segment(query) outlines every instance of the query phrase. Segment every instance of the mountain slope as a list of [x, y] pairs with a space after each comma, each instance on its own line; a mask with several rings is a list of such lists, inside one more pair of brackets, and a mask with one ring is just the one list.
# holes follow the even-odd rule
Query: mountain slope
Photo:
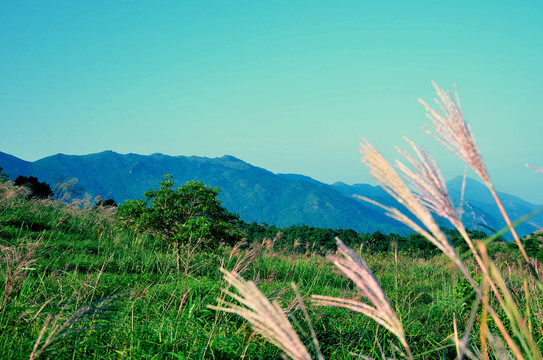
[[[127, 199], [142, 198], [144, 192], [151, 188], [156, 188], [165, 174], [171, 174], [179, 185], [191, 180], [200, 180], [207, 184], [222, 189], [219, 197], [229, 211], [240, 214], [245, 221], [263, 222], [279, 226], [302, 225], [332, 228], [350, 228], [360, 232], [409, 233], [408, 228], [384, 215], [383, 210], [358, 199], [354, 195], [365, 196], [389, 206], [403, 208], [380, 187], [363, 184], [349, 185], [339, 182], [329, 186], [306, 176], [294, 174], [275, 174], [231, 156], [216, 158], [173, 156], [158, 154], [146, 155], [130, 154], [120, 154], [111, 151], [79, 156], [59, 154], [30, 163], [0, 152], [0, 166], [14, 178], [18, 175], [33, 176], [54, 186], [61, 179], [68, 180], [75, 177], [89, 194], [113, 199], [119, 203]], [[489, 228], [500, 229], [505, 225], [491, 195], [485, 186], [472, 179], [467, 179], [463, 207], [463, 218], [468, 228], [485, 230], [489, 234]], [[535, 210], [538, 206], [507, 194], [499, 194], [513, 221]], [[543, 227], [543, 214], [539, 214], [516, 228], [521, 236], [530, 233]], [[459, 204], [462, 180], [460, 176], [448, 182], [448, 188], [455, 203]]]
[[[489, 234], [507, 226], [490, 192], [486, 186], [470, 178], [466, 178], [462, 208], [463, 212], [462, 219], [466, 227], [470, 229], [482, 230]], [[355, 184], [350, 186], [339, 182], [331, 185], [346, 196], [360, 195], [370, 198], [388, 206], [392, 206], [404, 210], [395, 200], [380, 187], [366, 184]], [[512, 221], [517, 220], [541, 207], [509, 194], [497, 192]], [[543, 228], [543, 212], [516, 226], [517, 233], [522, 236]], [[456, 207], [460, 207], [463, 177], [459, 176], [447, 182], [447, 188]], [[443, 219], [443, 225], [448, 227], [451, 225]], [[511, 234], [505, 234], [506, 239], [512, 239]]]
[[[487, 226], [498, 231], [506, 225], [492, 195], [486, 186], [472, 179], [467, 178], [464, 193], [464, 214], [463, 219], [466, 224], [472, 228], [478, 227], [485, 231], [489, 232]], [[540, 206], [531, 203], [509, 194], [498, 192], [499, 197], [510, 217], [513, 222], [538, 209]], [[528, 234], [543, 228], [543, 214], [539, 213], [515, 227], [519, 234]], [[458, 206], [461, 201], [461, 193], [463, 178], [459, 176], [446, 183], [452, 198]]]
[[[80, 156], [58, 154], [32, 162], [29, 171], [41, 181], [54, 185], [59, 178], [69, 179], [75, 176], [88, 193], [112, 198], [119, 202], [129, 199], [142, 198], [144, 192], [153, 187], [157, 188], [164, 174], [171, 174], [179, 185], [191, 180], [200, 180], [207, 184], [221, 189], [220, 199], [224, 201], [224, 205], [229, 211], [240, 214], [245, 221], [263, 222], [280, 226], [303, 225], [332, 228], [351, 228], [360, 232], [373, 232], [378, 230], [386, 233], [393, 232], [405, 234], [409, 231], [401, 224], [389, 218], [376, 209], [354, 199], [348, 198], [329, 186], [308, 178], [299, 176], [278, 176], [264, 169], [253, 166], [231, 156], [213, 159], [202, 157], [169, 156], [161, 154], [154, 154], [147, 156], [132, 154], [124, 155], [109, 151]], [[14, 170], [6, 166], [6, 173], [13, 174]]]
[[22, 160], [14, 156], [1, 152], [0, 153], [0, 167], [2, 167], [4, 173], [6, 173], [14, 178], [19, 175], [27, 176], [31, 175], [30, 171], [32, 163]]

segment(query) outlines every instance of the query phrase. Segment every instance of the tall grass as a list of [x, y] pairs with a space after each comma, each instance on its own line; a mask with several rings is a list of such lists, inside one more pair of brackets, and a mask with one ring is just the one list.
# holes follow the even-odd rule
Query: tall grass
[[[28, 259], [36, 259], [25, 267], [0, 311], [0, 358], [13, 359], [45, 358], [58, 359], [94, 359], [145, 358], [186, 359], [281, 358], [281, 351], [252, 330], [251, 326], [238, 315], [208, 309], [208, 305], [217, 306], [217, 298], [234, 303], [220, 291], [227, 286], [218, 268], [235, 269], [245, 278], [252, 279], [272, 304], [275, 300], [287, 310], [288, 318], [310, 356], [318, 357], [312, 332], [318, 341], [320, 352], [325, 359], [351, 359], [355, 354], [374, 357], [393, 356], [395, 345], [401, 346], [387, 330], [362, 314], [342, 308], [312, 306], [311, 294], [360, 300], [357, 288], [348, 278], [342, 277], [327, 259], [314, 253], [284, 247], [275, 250], [273, 238], [259, 243], [251, 242], [234, 247], [222, 247], [213, 252], [194, 252], [190, 257], [191, 266], [180, 274], [177, 270], [175, 257], [160, 240], [144, 234], [116, 231], [112, 222], [105, 221], [98, 209], [90, 208], [74, 210], [63, 205], [21, 198], [14, 203], [0, 202], [0, 244], [13, 247], [23, 256], [38, 239], [39, 245]], [[417, 257], [411, 253], [373, 253], [366, 251], [362, 255], [386, 294], [404, 329], [406, 340], [412, 352], [425, 360], [443, 355], [450, 358], [454, 353], [454, 343], [446, 339], [451, 333], [455, 314], [460, 329], [469, 321], [472, 291], [460, 281], [460, 273], [442, 256]], [[503, 260], [499, 267], [514, 296], [525, 298], [522, 281], [527, 271], [517, 264], [515, 254], [498, 254]], [[532, 283], [528, 283], [532, 329], [541, 328], [540, 305]], [[466, 264], [476, 279], [481, 276], [470, 262]], [[1, 262], [0, 270], [3, 282], [7, 263]], [[4, 284], [0, 283], [0, 296], [4, 298]], [[297, 283], [297, 291], [292, 288], [292, 282]], [[308, 325], [308, 317], [314, 331]], [[303, 303], [307, 308], [304, 316]]]
[[[233, 247], [221, 246], [209, 252], [187, 247], [183, 253], [182, 272], [178, 272], [176, 257], [159, 238], [146, 234], [118, 230], [115, 226], [115, 215], [111, 208], [95, 207], [93, 199], [63, 201], [53, 200], [29, 200], [24, 189], [0, 180], [0, 334], [0, 358], [4, 359], [272, 359], [281, 357], [338, 359], [367, 358], [383, 359], [490, 358], [539, 359], [543, 329], [543, 304], [539, 279], [533, 275], [543, 272], [542, 264], [524, 256], [531, 253], [519, 238], [517, 251], [509, 251], [509, 245], [471, 239], [450, 199], [437, 165], [425, 150], [408, 141], [411, 152], [401, 151], [405, 164], [391, 165], [365, 140], [362, 146], [365, 162], [379, 181], [411, 214], [383, 206], [391, 215], [420, 233], [442, 251], [441, 256], [397, 251], [374, 253], [360, 245], [356, 252], [339, 243], [337, 252], [324, 257], [296, 243], [277, 247], [279, 236], [256, 243], [250, 239]], [[489, 181], [472, 135], [450, 95], [438, 90], [444, 111], [437, 120], [464, 135], [448, 144], [460, 157], [465, 155]], [[459, 253], [436, 223], [436, 214], [449, 220], [463, 236], [468, 254]], [[437, 134], [447, 141], [458, 132], [448, 133], [435, 124]], [[543, 235], [534, 234], [541, 244]]]
[[[458, 98], [453, 99], [452, 95], [434, 84], [438, 97], [435, 109], [420, 99], [432, 123], [423, 127], [426, 131], [461, 159], [478, 174], [491, 193], [523, 257], [524, 265], [532, 271], [524, 280], [524, 299], [512, 293], [498, 267], [489, 256], [486, 244], [480, 241], [474, 242], [469, 236], [461, 221], [461, 215], [452, 202], [437, 164], [425, 150], [406, 138], [417, 158], [405, 151], [397, 149], [409, 165], [397, 160], [394, 168], [366, 139], [361, 143], [362, 160], [370, 169], [371, 174], [389, 194], [408, 210], [410, 214], [406, 214], [395, 208], [386, 206], [367, 198], [363, 199], [387, 211], [388, 215], [401, 222], [426, 238], [440, 250], [460, 272], [476, 295], [471, 314], [462, 335], [455, 315], [453, 320], [454, 332], [448, 337], [454, 342], [457, 358], [490, 358], [541, 359], [541, 331], [534, 331], [534, 318], [529, 300], [531, 296], [540, 297], [541, 284], [538, 275], [503, 206], [491, 181], [470, 127], [464, 119]], [[315, 305], [342, 307], [364, 314], [385, 328], [396, 337], [404, 349], [395, 348], [398, 356], [411, 359], [420, 354], [412, 354], [402, 322], [367, 264], [352, 250], [348, 248], [338, 238], [339, 256], [329, 257], [341, 272], [355, 283], [359, 290], [359, 296], [363, 300], [314, 295]], [[290, 324], [277, 323], [272, 315], [260, 313], [258, 326], [253, 322], [251, 312], [261, 301], [262, 295], [255, 286], [245, 282], [237, 274], [225, 272], [227, 281], [244, 294], [243, 299], [228, 291], [231, 296], [242, 304], [214, 307], [219, 310], [235, 312], [253, 323], [253, 328], [294, 358], [292, 354], [303, 353], [301, 341], [283, 341], [278, 330], [272, 333], [264, 330], [266, 323], [284, 327], [283, 331], [291, 333]], [[482, 275], [478, 282], [468, 269], [467, 260], [461, 257], [434, 219], [435, 215], [449, 220], [460, 233], [469, 247], [476, 271]], [[472, 333], [478, 333], [478, 341], [474, 343]], [[530, 290], [527, 286], [528, 282], [536, 285]], [[251, 287], [251, 293], [243, 292], [247, 287]], [[291, 334], [289, 339], [297, 335]]]

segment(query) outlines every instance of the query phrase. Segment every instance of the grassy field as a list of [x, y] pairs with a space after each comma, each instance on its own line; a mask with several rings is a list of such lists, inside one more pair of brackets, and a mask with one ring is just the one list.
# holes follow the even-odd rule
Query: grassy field
[[[114, 212], [109, 208], [94, 208], [78, 202], [70, 205], [50, 200], [27, 200], [15, 188], [4, 182], [0, 191], [0, 242], [2, 249], [0, 268], [4, 283], [0, 295], [0, 359], [50, 358], [55, 359], [245, 359], [281, 358], [281, 351], [254, 332], [242, 317], [208, 308], [226, 297], [220, 290], [228, 287], [219, 269], [235, 270], [246, 279], [255, 281], [266, 296], [280, 301], [306, 348], [313, 349], [309, 325], [302, 310], [306, 308], [323, 356], [328, 359], [348, 359], [363, 355], [375, 358], [393, 355], [401, 345], [391, 333], [364, 315], [343, 308], [314, 306], [310, 296], [316, 294], [347, 298], [360, 298], [357, 287], [340, 273], [326, 258], [309, 252], [295, 255], [287, 250], [275, 251], [272, 239], [239, 247], [219, 247], [213, 251], [199, 252], [188, 246], [184, 251], [181, 271], [176, 270], [176, 258], [172, 251], [150, 235], [115, 230]], [[467, 326], [475, 294], [452, 262], [442, 255], [426, 258], [410, 253], [361, 253], [384, 290], [403, 325], [408, 343], [416, 359], [454, 358], [456, 351], [453, 339], [455, 318], [459, 330]], [[497, 243], [495, 253], [510, 290], [520, 304], [537, 339], [542, 339], [542, 313], [540, 296], [534, 282], [524, 282], [528, 269], [519, 265], [518, 253], [500, 253], [501, 247]], [[478, 329], [471, 330], [469, 344], [477, 350], [479, 339]], [[481, 277], [466, 260], [475, 280]], [[496, 332], [490, 320], [488, 330]]]

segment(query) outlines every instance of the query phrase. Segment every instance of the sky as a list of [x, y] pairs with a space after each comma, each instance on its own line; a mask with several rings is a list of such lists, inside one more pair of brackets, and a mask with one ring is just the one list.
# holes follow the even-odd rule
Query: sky
[[276, 173], [299, 173], [326, 183], [375, 183], [360, 160], [359, 143], [363, 136], [391, 161], [399, 157], [394, 146], [405, 148], [404, 135], [425, 147], [434, 157], [447, 180], [464, 173], [464, 165], [420, 128], [428, 121], [418, 98], [431, 102], [435, 96], [432, 80], [446, 90], [457, 88], [465, 117], [471, 126], [496, 189], [543, 205], [543, 176], [524, 165], [543, 166], [543, 1], [492, 1], [174, 1], [0, 1], [0, 150], [30, 162], [59, 153], [79, 155], [111, 150], [126, 153], [219, 157], [227, 154]]

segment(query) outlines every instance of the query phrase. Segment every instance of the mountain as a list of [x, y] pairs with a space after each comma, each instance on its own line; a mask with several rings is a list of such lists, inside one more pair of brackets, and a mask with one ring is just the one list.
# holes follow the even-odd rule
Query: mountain
[[[217, 158], [174, 156], [159, 154], [146, 155], [130, 154], [120, 154], [110, 151], [80, 156], [57, 154], [31, 163], [0, 152], [0, 166], [4, 168], [4, 172], [14, 177], [18, 175], [33, 176], [52, 185], [63, 179], [68, 180], [75, 177], [89, 194], [114, 199], [118, 204], [127, 199], [142, 198], [144, 192], [151, 188], [157, 188], [164, 174], [171, 174], [179, 185], [191, 180], [200, 180], [221, 190], [219, 197], [230, 212], [239, 213], [244, 221], [273, 224], [278, 226], [303, 225], [331, 228], [350, 228], [360, 232], [393, 232], [405, 235], [410, 232], [406, 227], [385, 215], [381, 209], [358, 199], [353, 195], [362, 195], [390, 206], [400, 206], [397, 202], [381, 188], [365, 184], [348, 185], [340, 182], [328, 185], [303, 175], [293, 174], [275, 174], [262, 168], [256, 167], [232, 156]], [[477, 228], [489, 232], [488, 227], [498, 229], [505, 225], [486, 187], [472, 179], [467, 180], [464, 201], [464, 218], [469, 228]], [[539, 207], [508, 194], [499, 194], [512, 219], [517, 219]], [[540, 214], [518, 227], [519, 233], [525, 235], [543, 227], [543, 215]], [[462, 178], [456, 178], [447, 183], [453, 198], [459, 202]]]
[[[463, 217], [464, 222], [468, 227], [475, 228], [477, 227], [488, 233], [488, 228], [499, 230], [506, 225], [491, 193], [486, 186], [472, 179], [467, 178], [465, 185], [463, 207], [464, 212]], [[500, 199], [513, 222], [534, 211], [541, 207], [509, 194], [497, 192]], [[525, 235], [543, 228], [543, 213], [539, 213], [516, 226], [517, 233]], [[453, 200], [457, 206], [461, 203], [462, 176], [459, 176], [447, 182], [447, 186]]]
[[[463, 177], [459, 176], [446, 183], [450, 196], [458, 209], [462, 203], [462, 219], [465, 226], [470, 229], [481, 230], [489, 234], [502, 229], [506, 225], [492, 195], [486, 186], [471, 178], [466, 178], [463, 201], [461, 197]], [[385, 205], [405, 210], [400, 204], [380, 187], [363, 184], [348, 185], [340, 182], [330, 185], [345, 195], [350, 197], [358, 195], [368, 197]], [[513, 222], [533, 212], [541, 207], [509, 194], [498, 192], [499, 197]], [[543, 213], [539, 213], [515, 227], [521, 237], [543, 228]], [[442, 224], [447, 227], [451, 226], [449, 222], [443, 219]], [[505, 238], [512, 240], [512, 236], [506, 233]]]
[[293, 175], [277, 175], [231, 156], [211, 159], [203, 157], [168, 156], [161, 154], [154, 154], [147, 156], [132, 154], [124, 155], [109, 151], [99, 153], [79, 156], [59, 154], [28, 163], [29, 166], [12, 168], [13, 161], [3, 161], [11, 158], [0, 152], [0, 164], [8, 174], [35, 176], [40, 180], [53, 185], [60, 179], [69, 179], [75, 177], [89, 194], [112, 198], [119, 203], [127, 199], [142, 198], [144, 192], [153, 187], [157, 188], [164, 174], [171, 174], [179, 185], [191, 180], [202, 180], [205, 184], [222, 189], [219, 197], [229, 211], [240, 214], [243, 220], [250, 222], [263, 222], [279, 226], [302, 225], [331, 228], [351, 228], [360, 232], [373, 232], [378, 230], [385, 233], [394, 232], [404, 234], [410, 232], [403, 225], [385, 215], [376, 208], [345, 196], [329, 186], [306, 177]]
[[0, 165], [3, 169], [3, 172], [9, 174], [13, 174], [12, 177], [15, 177], [19, 175], [24, 175], [29, 174], [31, 167], [31, 163], [20, 159], [14, 156], [1, 152], [0, 153]]

